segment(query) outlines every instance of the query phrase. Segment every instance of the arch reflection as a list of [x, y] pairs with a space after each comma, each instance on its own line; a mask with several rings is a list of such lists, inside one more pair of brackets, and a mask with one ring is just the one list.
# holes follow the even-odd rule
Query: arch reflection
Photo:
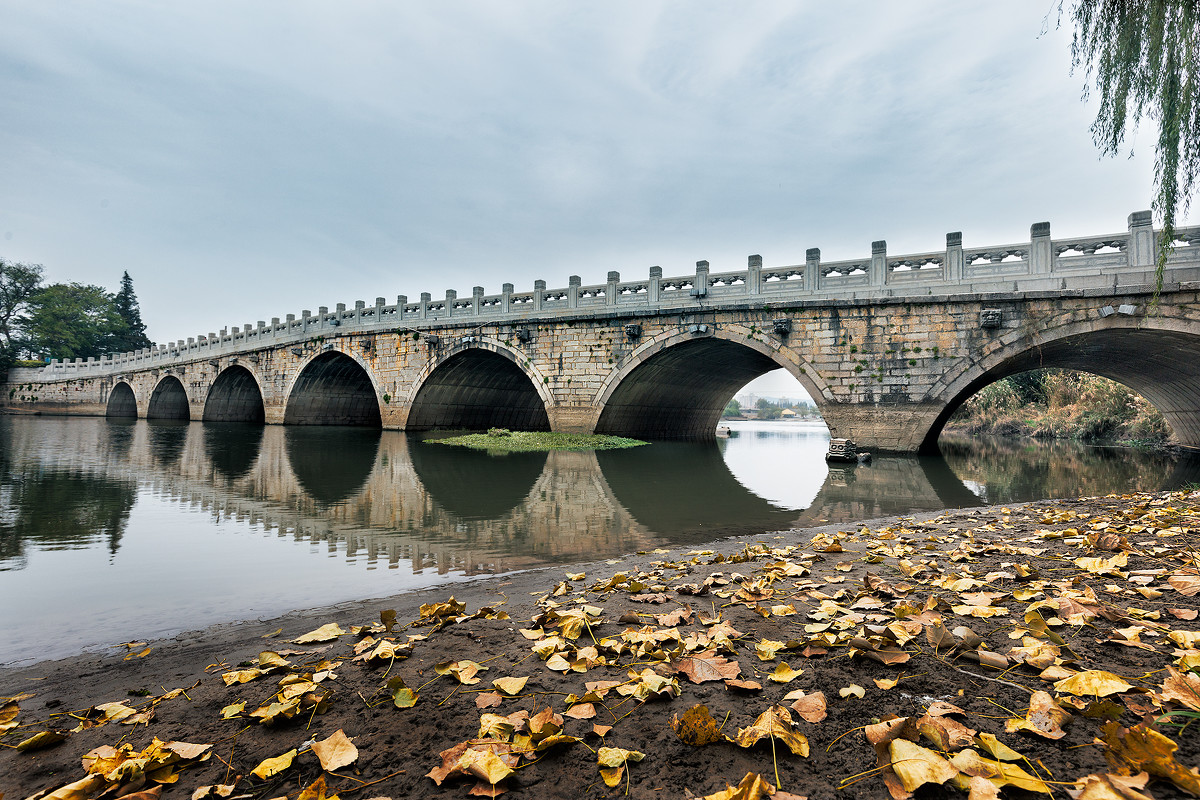
[[248, 473], [258, 458], [261, 451], [264, 435], [264, 426], [248, 422], [244, 423], [230, 422], [226, 423], [204, 423], [203, 434], [205, 453], [215, 471], [231, 481]]
[[345, 502], [359, 493], [367, 482], [374, 468], [382, 434], [381, 429], [365, 427], [288, 426], [284, 431], [285, 448], [290, 466], [301, 488], [321, 506], [330, 506]]
[[547, 453], [527, 452], [496, 456], [474, 449], [441, 444], [409, 435], [407, 439], [408, 453], [414, 470], [425, 490], [443, 509], [463, 519], [476, 520], [499, 518], [524, 504], [547, 463]]

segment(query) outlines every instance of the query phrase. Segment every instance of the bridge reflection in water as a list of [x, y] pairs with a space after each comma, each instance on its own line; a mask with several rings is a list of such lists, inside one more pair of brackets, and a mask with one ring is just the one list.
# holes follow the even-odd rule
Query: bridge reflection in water
[[827, 467], [821, 458], [828, 437], [823, 430], [767, 425], [718, 444], [664, 442], [627, 450], [494, 455], [436, 444], [412, 434], [363, 428], [284, 427], [218, 423], [0, 417], [3, 466], [0, 525], [0, 569], [20, 569], [27, 548], [86, 547], [92, 539], [115, 551], [137, 490], [148, 488], [160, 498], [299, 540], [324, 543], [352, 561], [473, 574], [608, 557], [670, 544], [699, 544], [716, 538], [992, 502], [1178, 486], [1199, 478], [1196, 460], [1050, 444], [1036, 448], [1003, 442], [947, 439], [944, 457], [884, 457], [867, 466]]
[[0, 660], [66, 655], [87, 644], [163, 635], [212, 623], [388, 594], [484, 574], [600, 559], [672, 545], [698, 546], [723, 537], [829, 523], [850, 525], [865, 518], [993, 502], [1174, 487], [1200, 478], [1199, 462], [1123, 451], [1114, 456], [1077, 447], [948, 442], [945, 457], [881, 457], [868, 467], [828, 468], [822, 458], [828, 439], [823, 429], [780, 423], [747, 423], [736, 437], [713, 444], [666, 442], [628, 450], [494, 456], [433, 443], [411, 433], [363, 429], [64, 418], [0, 417], [0, 604], [12, 612], [0, 617]]

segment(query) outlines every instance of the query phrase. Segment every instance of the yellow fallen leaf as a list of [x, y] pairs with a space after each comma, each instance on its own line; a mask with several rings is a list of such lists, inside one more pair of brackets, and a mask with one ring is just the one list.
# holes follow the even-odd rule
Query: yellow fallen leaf
[[839, 689], [839, 695], [843, 698], [848, 698], [852, 696], [860, 698], [865, 697], [865, 689], [857, 684], [851, 684], [850, 686]]
[[896, 738], [889, 745], [889, 752], [892, 769], [900, 779], [905, 789], [910, 792], [927, 783], [941, 785], [957, 776], [960, 771], [943, 757], [906, 739]]
[[748, 748], [753, 746], [764, 738], [774, 738], [786, 745], [793, 754], [805, 757], [809, 755], [809, 743], [806, 737], [794, 730], [790, 711], [787, 707], [776, 704], [760, 715], [751, 726], [739, 730], [733, 741], [741, 747]]
[[1135, 687], [1119, 676], [1102, 670], [1086, 670], [1054, 683], [1053, 687], [1056, 692], [1081, 696], [1093, 696], [1100, 697], [1127, 692]]
[[245, 712], [246, 702], [241, 700], [240, 702], [228, 705], [222, 708], [221, 713], [221, 719], [230, 719], [242, 714]]
[[504, 694], [511, 696], [519, 694], [523, 689], [530, 677], [526, 676], [524, 677], [505, 677], [494, 680], [492, 684], [495, 688]]
[[737, 787], [727, 785], [726, 789], [705, 796], [702, 800], [767, 800], [771, 797], [776, 795], [776, 788], [756, 773], [747, 773]]
[[1104, 756], [1118, 769], [1133, 772], [1145, 771], [1152, 776], [1170, 781], [1183, 790], [1195, 795], [1200, 795], [1200, 773], [1197, 769], [1183, 766], [1175, 760], [1174, 754], [1178, 747], [1176, 743], [1164, 735], [1142, 724], [1124, 730], [1117, 722], [1110, 722], [1102, 726], [1102, 739], [1108, 746]]
[[513, 770], [504, 760], [491, 750], [479, 750], [467, 749], [459, 760], [459, 768], [492, 785], [496, 784], [513, 774]]
[[70, 735], [65, 731], [48, 730], [40, 732], [19, 742], [15, 747], [20, 752], [27, 752], [45, 748], [63, 741]]
[[606, 786], [612, 788], [619, 784], [628, 761], [641, 761], [646, 755], [640, 752], [610, 747], [600, 747], [597, 751], [598, 760], [601, 776]]
[[317, 757], [323, 769], [328, 772], [333, 772], [354, 762], [358, 756], [358, 751], [342, 729], [339, 729], [326, 739], [314, 742], [311, 747], [312, 751]]
[[1150, 796], [1139, 791], [1144, 788], [1150, 777], [1148, 773], [1142, 772], [1133, 776], [1122, 776], [1110, 774], [1098, 775], [1090, 775], [1075, 782], [1076, 790], [1068, 790], [1075, 800], [1154, 800]]
[[1006, 724], [1006, 731], [1011, 732], [1025, 730], [1050, 739], [1059, 739], [1066, 735], [1061, 726], [1071, 719], [1071, 715], [1059, 707], [1052, 697], [1045, 691], [1036, 691], [1030, 698], [1030, 705], [1025, 719], [1010, 719]]
[[328, 623], [293, 640], [293, 642], [298, 644], [317, 643], [325, 642], [335, 640], [347, 632], [336, 623]]
[[264, 780], [282, 772], [291, 766], [297, 755], [297, 749], [292, 749], [279, 756], [263, 760], [259, 765], [254, 768], [250, 773], [254, 776]]
[[776, 668], [768, 677], [772, 681], [784, 684], [788, 683], [803, 674], [803, 669], [793, 669], [785, 662], [781, 662]]

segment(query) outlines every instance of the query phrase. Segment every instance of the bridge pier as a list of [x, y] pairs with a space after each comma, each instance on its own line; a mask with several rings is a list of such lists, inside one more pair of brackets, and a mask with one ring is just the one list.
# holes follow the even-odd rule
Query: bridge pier
[[944, 406], [940, 404], [923, 403], [907, 405], [874, 404], [870, 405], [831, 404], [823, 407], [821, 411], [832, 438], [848, 438], [864, 449], [894, 452], [937, 452], [936, 441], [927, 444], [926, 439]]

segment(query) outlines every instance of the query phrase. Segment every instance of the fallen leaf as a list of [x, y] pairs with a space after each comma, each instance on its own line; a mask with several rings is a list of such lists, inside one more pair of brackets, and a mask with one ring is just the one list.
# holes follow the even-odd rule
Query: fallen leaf
[[505, 677], [494, 680], [492, 684], [495, 688], [506, 695], [512, 696], [520, 693], [523, 689], [529, 679], [529, 675], [524, 677]]
[[819, 723], [827, 717], [827, 701], [822, 691], [810, 694], [805, 694], [795, 699], [790, 707], [803, 719], [810, 723]]
[[1143, 723], [1127, 729], [1114, 722], [1103, 724], [1101, 740], [1108, 746], [1104, 755], [1114, 767], [1121, 771], [1139, 772], [1144, 771], [1155, 777], [1171, 781], [1179, 788], [1194, 795], [1200, 795], [1200, 773], [1196, 769], [1183, 766], [1175, 760], [1174, 754], [1178, 747], [1176, 743], [1164, 735], [1148, 727]]
[[326, 739], [314, 742], [311, 747], [312, 751], [318, 758], [323, 769], [328, 772], [333, 772], [354, 762], [358, 756], [358, 751], [342, 729], [339, 729]]
[[857, 684], [851, 684], [850, 686], [839, 689], [839, 696], [845, 699], [852, 696], [860, 698], [860, 699], [865, 697], [865, 689]]
[[889, 751], [892, 769], [900, 779], [905, 790], [910, 792], [927, 783], [941, 785], [959, 775], [959, 770], [943, 757], [934, 752], [903, 738], [892, 739], [889, 745]]
[[1049, 739], [1059, 739], [1066, 735], [1061, 726], [1071, 719], [1071, 715], [1059, 707], [1050, 694], [1044, 691], [1036, 691], [1030, 698], [1030, 705], [1025, 719], [1009, 719], [1006, 725], [1006, 730], [1013, 732], [1024, 730]]
[[496, 707], [502, 705], [502, 696], [497, 692], [477, 693], [475, 702], [477, 709], [482, 709]]
[[600, 772], [605, 784], [611, 788], [619, 784], [628, 761], [638, 762], [645, 758], [645, 753], [610, 747], [601, 747], [597, 749], [598, 762], [601, 768]]
[[264, 780], [274, 776], [290, 767], [297, 755], [297, 749], [292, 749], [279, 756], [263, 760], [251, 773], [254, 776]]
[[1057, 682], [1052, 686], [1056, 692], [1070, 694], [1078, 696], [1093, 696], [1100, 697], [1127, 692], [1135, 688], [1134, 686], [1115, 674], [1101, 670], [1087, 670], [1075, 674], [1063, 680]]
[[691, 656], [686, 656], [678, 660], [676, 667], [676, 672], [685, 674], [692, 683], [700, 684], [707, 681], [728, 680], [735, 679], [740, 673], [740, 665], [735, 661], [731, 661], [711, 650], [707, 650]]
[[726, 739], [705, 705], [696, 705], [684, 712], [682, 717], [674, 716], [670, 723], [678, 738], [686, 744], [697, 747], [702, 746]]
[[805, 736], [793, 730], [794, 725], [789, 709], [781, 705], [774, 705], [760, 715], [751, 726], [739, 730], [733, 741], [741, 747], [748, 748], [753, 746], [764, 738], [775, 738], [787, 746], [792, 753], [806, 758], [809, 753], [809, 743]]
[[297, 644], [318, 643], [330, 641], [334, 640], [346, 633], [337, 623], [329, 623], [300, 636], [291, 641]]
[[1075, 781], [1075, 789], [1067, 788], [1067, 792], [1076, 800], [1153, 800], [1152, 797], [1139, 791], [1144, 788], [1150, 777], [1148, 773], [1142, 772], [1132, 776], [1122, 776], [1110, 774], [1098, 775], [1094, 774]]
[[776, 666], [776, 669], [767, 677], [772, 681], [784, 684], [788, 683], [803, 674], [803, 670], [792, 669], [786, 662], [782, 662]]
[[45, 748], [60, 743], [68, 738], [69, 734], [67, 731], [53, 730], [49, 730], [40, 732], [19, 742], [15, 747], [19, 752], [28, 752]]

